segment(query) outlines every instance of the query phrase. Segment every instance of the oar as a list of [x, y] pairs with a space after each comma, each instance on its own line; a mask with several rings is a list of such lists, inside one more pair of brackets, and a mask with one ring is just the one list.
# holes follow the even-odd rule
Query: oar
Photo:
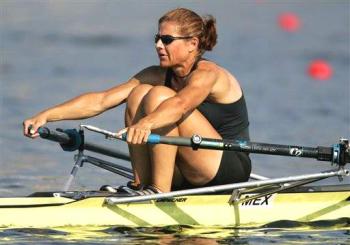
[[[329, 161], [337, 164], [343, 166], [350, 161], [349, 141], [345, 139], [341, 139], [339, 143], [335, 144], [331, 147], [325, 147], [321, 146], [315, 147], [298, 146], [252, 142], [240, 140], [233, 140], [219, 139], [203, 138], [198, 135], [194, 135], [190, 138], [182, 137], [161, 136], [156, 134], [149, 135], [147, 143], [152, 144], [165, 144], [183, 146], [192, 147], [194, 150], [199, 148], [204, 149], [235, 151], [253, 153], [274, 155], [298, 157], [313, 158], [322, 161]], [[108, 138], [113, 138], [125, 140], [127, 135], [125, 134], [120, 138], [115, 133], [89, 125], [80, 125], [89, 130], [103, 134]]]
[[[329, 161], [342, 166], [350, 162], [349, 140], [341, 139], [339, 143], [329, 147], [317, 146], [319, 147], [312, 147], [274, 144], [251, 142], [247, 141], [233, 140], [203, 138], [199, 135], [195, 135], [190, 138], [182, 137], [173, 137], [151, 134], [148, 139], [148, 143], [153, 144], [167, 144], [191, 147], [195, 149], [201, 148], [206, 149], [236, 151], [252, 153], [275, 155], [296, 157], [313, 158], [322, 161]], [[93, 144], [83, 140], [83, 135], [76, 130], [66, 130], [63, 132], [53, 131], [45, 127], [41, 127], [38, 131], [41, 137], [58, 142], [60, 143], [64, 150], [73, 151], [81, 148], [114, 157], [120, 158], [126, 160], [130, 160], [130, 157], [125, 153], [116, 151], [115, 149], [110, 149]], [[121, 139], [115, 133], [92, 126], [88, 125], [82, 125], [80, 126], [92, 131], [100, 133], [109, 138]], [[126, 140], [126, 136], [124, 133], [122, 140]]]

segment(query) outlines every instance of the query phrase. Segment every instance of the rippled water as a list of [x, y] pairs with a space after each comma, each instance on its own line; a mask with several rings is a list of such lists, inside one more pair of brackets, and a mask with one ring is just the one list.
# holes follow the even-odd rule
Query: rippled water
[[[64, 185], [73, 163], [73, 154], [61, 151], [54, 143], [38, 140], [32, 141], [21, 136], [21, 121], [43, 109], [84, 92], [106, 89], [128, 78], [140, 69], [158, 62], [154, 51], [153, 36], [157, 29], [157, 19], [167, 10], [180, 6], [192, 8], [201, 14], [212, 13], [217, 19], [219, 38], [217, 47], [205, 56], [228, 69], [239, 79], [244, 90], [250, 117], [252, 141], [313, 146], [321, 145], [328, 146], [337, 142], [340, 137], [350, 137], [350, 42], [350, 17], [348, 1], [269, 1], [265, 0], [235, 1], [178, 1], [174, 2], [154, 1], [18, 1], [2, 0], [0, 4], [0, 47], [1, 51], [0, 70], [0, 168], [0, 196], [25, 195], [35, 191], [56, 190]], [[199, 238], [221, 243], [260, 243], [264, 242], [283, 243], [300, 239], [308, 241], [327, 238], [336, 243], [335, 237], [340, 237], [339, 244], [348, 242], [349, 231], [307, 231], [243, 230], [213, 241], [204, 236]], [[292, 159], [283, 157], [254, 155], [252, 172], [270, 177], [276, 177], [317, 172], [331, 168], [330, 164], [306, 159]], [[122, 184], [125, 179], [87, 165], [80, 170], [72, 188], [77, 189], [95, 189], [104, 184]], [[83, 122], [112, 130], [123, 128], [123, 106]], [[307, 64], [314, 59], [326, 59], [334, 69], [333, 77], [326, 81], [315, 81], [306, 74]], [[278, 14], [291, 10], [298, 14], [302, 22], [301, 29], [295, 33], [283, 32], [277, 25]], [[112, 230], [101, 232], [108, 241], [138, 242], [145, 239], [151, 243], [153, 238], [142, 237], [137, 230], [126, 236]], [[34, 241], [45, 243], [52, 240], [41, 240], [40, 233], [30, 237], [25, 229], [2, 232], [2, 240], [10, 238], [20, 243]], [[197, 237], [189, 237], [158, 230], [157, 232], [178, 242], [193, 242]], [[69, 128], [78, 127], [79, 121], [52, 123], [51, 128], [60, 127]], [[90, 139], [115, 147], [114, 142], [105, 142], [99, 137], [91, 135]], [[336, 177], [322, 183], [339, 183]], [[126, 151], [126, 145], [117, 142], [117, 147]], [[128, 162], [118, 161], [122, 165], [129, 166]], [[350, 183], [349, 177], [343, 182]], [[154, 232], [146, 230], [146, 235]]]
[[37, 243], [52, 244], [71, 243], [82, 242], [86, 244], [188, 244], [257, 244], [266, 243], [289, 244], [348, 244], [350, 241], [350, 219], [343, 219], [332, 222], [322, 222], [306, 224], [304, 223], [283, 221], [256, 228], [241, 228], [227, 227], [223, 228], [215, 227], [178, 226], [155, 227], [151, 228], [145, 227], [136, 228], [122, 227], [66, 227], [55, 229], [32, 229], [28, 228], [12, 229], [0, 229], [0, 241], [8, 244], [24, 242], [27, 244], [39, 244]]

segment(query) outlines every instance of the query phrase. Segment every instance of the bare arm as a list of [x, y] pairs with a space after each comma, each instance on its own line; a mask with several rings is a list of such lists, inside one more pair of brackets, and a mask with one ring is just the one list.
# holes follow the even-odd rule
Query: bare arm
[[97, 115], [124, 102], [130, 92], [138, 84], [138, 80], [132, 79], [127, 82], [102, 92], [95, 92], [87, 93], [83, 94], [63, 103], [48, 109], [38, 114], [40, 116], [46, 118], [47, 122], [57, 121], [64, 120], [71, 120], [89, 118]]
[[[23, 122], [23, 134], [30, 137], [38, 137], [37, 129], [41, 126], [48, 122], [64, 120], [72, 120], [88, 118], [98, 115], [111, 108], [115, 107], [124, 102], [132, 90], [134, 88], [141, 83], [156, 84], [159, 80], [159, 68], [155, 67], [148, 67], [137, 74], [132, 78], [126, 82], [105, 91], [86, 93], [76, 97], [61, 104], [54, 106], [39, 113], [33, 117], [28, 119]], [[31, 124], [33, 129], [29, 133], [28, 129]]]

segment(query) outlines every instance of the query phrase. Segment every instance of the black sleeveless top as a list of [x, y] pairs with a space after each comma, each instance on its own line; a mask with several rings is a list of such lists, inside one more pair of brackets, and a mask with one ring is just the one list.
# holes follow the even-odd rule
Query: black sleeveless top
[[[226, 104], [211, 102], [206, 100], [201, 103], [197, 108], [206, 118], [217, 131], [223, 139], [236, 139], [249, 140], [249, 125], [248, 114], [245, 100], [243, 93], [241, 97], [238, 101], [232, 103]], [[171, 81], [174, 74], [172, 69], [168, 68], [166, 72], [166, 76], [164, 86], [171, 88]], [[198, 60], [193, 66], [190, 73], [197, 68], [197, 63], [201, 60]]]

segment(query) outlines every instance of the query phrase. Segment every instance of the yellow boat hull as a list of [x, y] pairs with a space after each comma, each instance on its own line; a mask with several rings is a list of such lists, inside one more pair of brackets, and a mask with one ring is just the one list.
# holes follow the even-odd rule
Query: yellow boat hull
[[0, 198], [0, 227], [12, 228], [23, 227], [43, 228], [51, 227], [74, 226], [156, 226], [179, 225], [220, 226], [255, 227], [281, 220], [288, 220], [306, 222], [324, 220], [331, 220], [350, 217], [350, 191], [337, 191], [335, 192], [280, 193], [269, 195], [238, 204], [229, 204], [230, 195], [199, 195], [178, 197], [169, 199], [136, 203], [109, 205], [104, 202], [104, 197], [91, 197], [77, 201], [73, 199], [61, 197], [30, 197]]

